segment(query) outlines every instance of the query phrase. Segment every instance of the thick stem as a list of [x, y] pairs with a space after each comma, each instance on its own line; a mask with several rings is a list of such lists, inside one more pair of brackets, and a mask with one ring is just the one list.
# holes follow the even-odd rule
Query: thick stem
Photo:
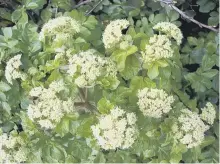
[[174, 6], [172, 1], [168, 0], [159, 0], [160, 2], [165, 4], [169, 6], [177, 12], [183, 17], [194, 23], [198, 25], [202, 28], [203, 27], [211, 30], [215, 32], [219, 32], [219, 29], [217, 29], [211, 26], [206, 25], [196, 20], [191, 17], [190, 17], [187, 15], [185, 13], [175, 6]]

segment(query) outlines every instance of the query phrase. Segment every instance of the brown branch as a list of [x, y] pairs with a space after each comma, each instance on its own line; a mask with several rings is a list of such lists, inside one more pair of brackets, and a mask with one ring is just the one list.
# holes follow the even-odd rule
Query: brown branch
[[86, 0], [84, 1], [83, 1], [73, 7], [73, 9], [75, 9], [79, 7], [88, 3], [92, 2], [94, 0]]
[[203, 28], [203, 27], [211, 30], [215, 32], [219, 32], [219, 29], [217, 29], [211, 26], [206, 25], [196, 20], [191, 17], [190, 17], [187, 15], [185, 13], [175, 6], [174, 6], [172, 2], [169, 2], [165, 0], [161, 0], [159, 1], [169, 6], [177, 12], [183, 17], [194, 23], [198, 25], [202, 28]]
[[103, 2], [103, 0], [100, 0], [92, 9], [85, 14], [87, 16], [92, 12], [94, 11], [97, 6]]

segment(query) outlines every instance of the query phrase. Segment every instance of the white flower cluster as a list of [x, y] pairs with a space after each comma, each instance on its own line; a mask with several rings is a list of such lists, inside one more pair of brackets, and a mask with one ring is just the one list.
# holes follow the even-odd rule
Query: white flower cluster
[[72, 99], [70, 97], [69, 99], [65, 101], [60, 99], [56, 94], [65, 89], [63, 81], [55, 81], [50, 84], [48, 89], [41, 87], [37, 87], [32, 89], [29, 94], [30, 96], [35, 98], [34, 102], [28, 106], [28, 110], [27, 112], [30, 119], [36, 122], [43, 128], [48, 129], [52, 129], [56, 127], [57, 123], [59, 123], [60, 122], [62, 117], [66, 114], [73, 112], [74, 107], [74, 103]]
[[200, 145], [204, 138], [204, 132], [208, 130], [209, 128], [209, 126], [205, 125], [203, 121], [200, 118], [198, 114], [187, 109], [183, 109], [182, 111], [181, 109], [181, 114], [178, 118], [178, 119], [177, 123], [173, 125], [172, 130], [173, 134], [174, 132], [174, 137], [175, 139], [183, 144], [184, 144], [189, 148], [191, 148]]
[[173, 51], [171, 47], [171, 42], [167, 36], [165, 35], [154, 35], [152, 38], [151, 36], [148, 44], [147, 44], [145, 48], [145, 52], [143, 54], [144, 62], [148, 63], [161, 59], [165, 58], [169, 58], [173, 56]]
[[144, 89], [138, 91], [138, 103], [137, 103], [140, 109], [143, 113], [143, 115], [151, 117], [158, 118], [162, 117], [162, 115], [167, 113], [172, 109], [171, 105], [174, 101], [174, 97], [173, 96], [169, 96], [164, 90], [148, 88], [144, 88]]
[[8, 135], [5, 133], [3, 133], [0, 137], [0, 163], [16, 163], [25, 162], [27, 160], [27, 156], [28, 150], [25, 146], [25, 143], [23, 139], [19, 136], [14, 136], [10, 135], [8, 138]]
[[157, 23], [153, 28], [155, 30], [156, 30], [160, 31], [164, 33], [170, 37], [173, 37], [176, 41], [178, 45], [180, 45], [182, 41], [183, 37], [181, 30], [174, 24], [169, 22], [159, 22], [161, 23]]
[[43, 40], [44, 42], [45, 36], [49, 36], [54, 37], [55, 41], [58, 40], [65, 40], [70, 37], [79, 32], [80, 30], [80, 25], [77, 21], [72, 18], [68, 16], [61, 16], [54, 19], [49, 20], [42, 28], [40, 33], [39, 38], [42, 42]]
[[207, 106], [201, 109], [202, 110], [202, 114], [200, 114], [200, 118], [205, 121], [209, 124], [211, 125], [213, 124], [216, 117], [216, 113], [215, 108], [209, 101], [206, 105]]
[[115, 109], [112, 109], [110, 114], [101, 116], [99, 119], [99, 123], [95, 125], [91, 126], [91, 128], [93, 132], [94, 137], [97, 139], [98, 143], [102, 148], [106, 150], [119, 148], [124, 149], [131, 147], [137, 137], [138, 133], [136, 129], [136, 124], [135, 124], [137, 119], [135, 114], [133, 113], [127, 113], [123, 110], [117, 107], [113, 108]]
[[21, 54], [20, 54], [18, 55], [17, 55], [12, 58], [7, 62], [5, 70], [5, 76], [7, 81], [11, 84], [13, 83], [13, 80], [21, 78], [23, 80], [27, 79], [26, 78], [26, 74], [25, 74], [20, 71], [19, 72], [19, 68], [22, 64], [20, 60], [21, 58]]
[[102, 77], [107, 77], [109, 76], [113, 78], [117, 78], [116, 77], [117, 72], [115, 63], [109, 58], [99, 57], [101, 56], [94, 55], [95, 51], [91, 49], [84, 52], [81, 52], [78, 54], [73, 55], [69, 60], [69, 67], [68, 74], [69, 72], [70, 76], [73, 76], [78, 73], [80, 74], [75, 80], [76, 85], [78, 85], [80, 87], [89, 87], [99, 83], [100, 82], [96, 81]]
[[122, 30], [128, 27], [129, 25], [129, 21], [128, 21], [124, 19], [119, 19], [117, 20], [111, 21], [106, 27], [103, 34], [103, 41], [105, 48], [110, 48], [116, 44], [119, 43], [123, 35], [122, 34]]

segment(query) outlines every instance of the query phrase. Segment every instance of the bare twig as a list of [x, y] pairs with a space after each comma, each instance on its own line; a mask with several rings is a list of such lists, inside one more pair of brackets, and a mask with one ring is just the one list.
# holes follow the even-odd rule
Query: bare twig
[[92, 2], [94, 0], [86, 0], [84, 1], [83, 1], [74, 6], [73, 9], [75, 9], [79, 7], [88, 3]]
[[98, 5], [102, 3], [103, 0], [100, 0], [92, 9], [85, 14], [87, 17], [94, 9], [95, 11], [95, 9]]
[[169, 0], [161, 0], [159, 1], [167, 5], [168, 5], [177, 12], [183, 17], [198, 25], [199, 25], [202, 29], [203, 27], [211, 30], [215, 32], [219, 32], [219, 29], [217, 29], [211, 26], [206, 25], [196, 20], [191, 17], [190, 17], [187, 15], [182, 11], [180, 9], [173, 5], [174, 3]]

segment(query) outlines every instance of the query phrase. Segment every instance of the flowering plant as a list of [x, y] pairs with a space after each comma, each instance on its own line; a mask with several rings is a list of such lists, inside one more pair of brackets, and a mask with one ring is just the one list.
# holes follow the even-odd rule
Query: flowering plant
[[[126, 162], [130, 163], [147, 162], [155, 163], [204, 162], [218, 162], [218, 152], [216, 146], [218, 139], [218, 129], [219, 123], [217, 106], [218, 102], [216, 85], [218, 72], [217, 53], [218, 41], [213, 33], [209, 33], [209, 39], [205, 45], [204, 35], [200, 34], [199, 38], [185, 38], [178, 25], [170, 21], [148, 22], [148, 18], [144, 17], [139, 20], [134, 17], [120, 18], [105, 21], [94, 16], [86, 16], [78, 10], [61, 10], [50, 15], [48, 19], [43, 19], [37, 23], [28, 17], [29, 10], [37, 10], [41, 5], [35, 1], [28, 1], [13, 12], [13, 18], [14, 26], [2, 28], [2, 35], [0, 35], [0, 65], [1, 69], [0, 96], [1, 111], [0, 120], [0, 161], [4, 163], [10, 162], [45, 163], [121, 163]], [[186, 71], [186, 65], [197, 60], [191, 53], [198, 51], [206, 47], [205, 55], [200, 57], [200, 66], [195, 73]], [[202, 48], [197, 41], [203, 42]], [[16, 13], [21, 15], [16, 17]], [[142, 21], [142, 26], [138, 22]]]

